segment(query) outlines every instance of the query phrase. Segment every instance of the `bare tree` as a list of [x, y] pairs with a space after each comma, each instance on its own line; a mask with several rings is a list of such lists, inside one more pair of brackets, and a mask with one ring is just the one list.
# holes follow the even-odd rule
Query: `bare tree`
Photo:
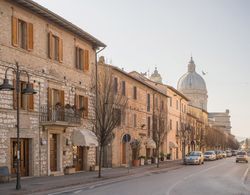
[[127, 102], [127, 98], [121, 94], [118, 88], [117, 82], [114, 82], [113, 67], [106, 65], [98, 65], [98, 78], [96, 82], [96, 86], [97, 88], [96, 93], [95, 116], [95, 120], [92, 121], [95, 127], [95, 133], [97, 137], [99, 144], [99, 168], [98, 177], [101, 178], [102, 156], [103, 150], [105, 146], [106, 146], [111, 142], [114, 137], [114, 129], [121, 124], [121, 115], [124, 111]]
[[[166, 104], [163, 103], [163, 98], [160, 98], [160, 106], [158, 106], [158, 104], [154, 105], [153, 112], [153, 140], [155, 141], [156, 145], [156, 155], [158, 159], [157, 164], [157, 168], [159, 168], [159, 159], [160, 147], [163, 142], [164, 138], [167, 134], [167, 129], [168, 131], [167, 124], [167, 117]], [[155, 97], [152, 98], [155, 99]], [[154, 102], [153, 104], [155, 104]], [[159, 108], [160, 107], [160, 110]]]

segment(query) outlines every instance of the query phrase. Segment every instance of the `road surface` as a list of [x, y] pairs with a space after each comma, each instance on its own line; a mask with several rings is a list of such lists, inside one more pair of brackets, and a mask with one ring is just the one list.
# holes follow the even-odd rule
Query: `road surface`
[[229, 158], [205, 163], [204, 165], [190, 165], [174, 170], [169, 171], [167, 172], [161, 171], [153, 173], [143, 173], [142, 175], [113, 180], [107, 181], [89, 186], [84, 186], [70, 187], [61, 191], [50, 193], [46, 193], [52, 195], [64, 195], [68, 194], [89, 195], [250, 195], [250, 186], [246, 185], [245, 182], [246, 176], [250, 165], [246, 163], [235, 163], [235, 157]]

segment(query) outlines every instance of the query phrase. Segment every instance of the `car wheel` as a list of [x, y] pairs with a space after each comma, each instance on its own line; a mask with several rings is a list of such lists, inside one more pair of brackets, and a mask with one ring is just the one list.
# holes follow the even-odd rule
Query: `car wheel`
[[238, 163], [238, 160], [236, 160], [236, 163]]
[[204, 161], [202, 161], [202, 164], [204, 164]]
[[248, 161], [245, 162], [248, 163]]

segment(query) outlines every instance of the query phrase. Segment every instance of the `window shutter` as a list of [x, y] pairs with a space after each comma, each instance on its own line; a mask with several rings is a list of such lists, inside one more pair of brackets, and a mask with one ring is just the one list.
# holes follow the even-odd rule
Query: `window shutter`
[[89, 51], [88, 50], [84, 50], [84, 70], [87, 71], [89, 70]]
[[79, 109], [79, 95], [75, 94], [75, 105], [76, 109]]
[[63, 107], [64, 107], [65, 103], [64, 105], [64, 91], [61, 90], [60, 93], [60, 102]]
[[75, 66], [78, 70], [79, 64], [79, 56], [78, 47], [75, 47]]
[[12, 16], [12, 45], [16, 47], [18, 46], [18, 19], [16, 17]]
[[51, 60], [52, 59], [53, 51], [52, 47], [53, 47], [52, 37], [52, 33], [50, 31], [48, 34], [48, 56]]
[[33, 24], [32, 23], [28, 23], [27, 26], [28, 37], [27, 40], [27, 47], [28, 45], [27, 49], [30, 51], [33, 50], [33, 43], [34, 45], [33, 40]]
[[85, 53], [85, 50], [81, 49], [80, 52], [81, 50], [80, 56], [81, 54], [81, 63], [83, 64], [80, 65], [82, 70], [83, 70], [84, 73], [85, 69], [85, 55], [84, 57]]
[[59, 63], [60, 61], [62, 64], [63, 58], [63, 41], [60, 37], [59, 39], [59, 57], [58, 55], [59, 59]]
[[88, 97], [84, 97], [84, 117], [88, 117]]
[[[28, 109], [29, 111], [33, 111], [34, 109], [34, 95], [32, 94], [33, 95], [28, 95], [27, 99], [28, 97]], [[32, 88], [34, 88], [34, 84], [32, 84]]]
[[13, 95], [13, 108], [16, 109], [17, 109], [17, 104], [16, 97], [17, 99], [16, 92], [16, 81], [14, 78], [13, 83], [13, 88], [14, 86]]
[[47, 89], [48, 93], [47, 95], [49, 96], [47, 98], [48, 102], [48, 107], [51, 107], [52, 105], [52, 90], [53, 89], [49, 88]]

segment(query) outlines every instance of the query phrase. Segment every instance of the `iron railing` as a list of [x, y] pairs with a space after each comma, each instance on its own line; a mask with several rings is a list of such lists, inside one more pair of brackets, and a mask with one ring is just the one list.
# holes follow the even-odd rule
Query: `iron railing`
[[55, 106], [50, 106], [52, 107], [45, 106], [41, 106], [40, 111], [40, 121], [43, 122], [66, 122], [71, 123], [80, 124], [81, 122], [82, 111], [78, 110], [79, 109], [68, 108], [60, 106], [61, 107]]

